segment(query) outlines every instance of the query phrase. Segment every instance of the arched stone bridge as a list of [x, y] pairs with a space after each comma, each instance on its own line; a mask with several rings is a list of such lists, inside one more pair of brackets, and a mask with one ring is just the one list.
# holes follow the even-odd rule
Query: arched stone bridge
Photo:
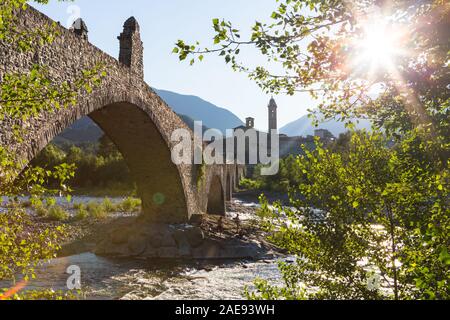
[[[31, 52], [19, 53], [12, 45], [0, 41], [0, 80], [7, 73], [27, 73], [33, 65], [37, 63], [48, 66], [50, 75], [60, 81], [74, 82], [80, 75], [81, 70], [91, 68], [99, 62], [106, 66], [107, 75], [93, 92], [80, 97], [75, 106], [50, 113], [45, 113], [23, 125], [27, 129], [23, 143], [13, 142], [11, 123], [6, 120], [0, 123], [0, 144], [18, 151], [27, 162], [31, 161], [52, 139], [77, 120], [84, 116], [88, 116], [95, 121], [117, 146], [123, 155], [138, 187], [138, 191], [143, 203], [143, 212], [153, 221], [171, 223], [189, 222], [193, 215], [208, 213], [215, 214], [225, 214], [225, 200], [230, 199], [233, 188], [244, 171], [244, 166], [230, 165], [201, 166], [197, 165], [175, 165], [171, 160], [171, 151], [173, 144], [170, 139], [174, 129], [183, 128], [190, 130], [185, 124], [143, 80], [143, 48], [138, 24], [133, 17], [125, 21], [123, 33], [119, 36], [120, 44], [120, 55], [118, 60], [110, 56], [88, 42], [87, 38], [82, 34], [57, 26], [60, 34], [50, 46], [36, 46]], [[18, 21], [20, 28], [45, 28], [54, 21], [30, 7], [19, 14]]]

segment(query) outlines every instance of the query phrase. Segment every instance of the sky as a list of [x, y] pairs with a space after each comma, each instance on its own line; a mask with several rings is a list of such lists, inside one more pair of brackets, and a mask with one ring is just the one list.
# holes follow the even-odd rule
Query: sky
[[[214, 33], [212, 26], [212, 18], [224, 18], [230, 21], [241, 30], [243, 36], [247, 34], [255, 21], [270, 21], [270, 15], [277, 6], [275, 0], [155, 0], [76, 0], [72, 2], [58, 2], [54, 0], [47, 5], [31, 4], [53, 19], [65, 26], [79, 14], [86, 23], [89, 30], [89, 41], [113, 57], [118, 57], [119, 47], [118, 35], [122, 32], [123, 24], [128, 17], [134, 16], [140, 24], [144, 51], [145, 80], [152, 87], [200, 97], [219, 106], [230, 110], [243, 120], [248, 116], [256, 118], [255, 125], [258, 129], [266, 130], [268, 125], [268, 114], [267, 107], [270, 97], [244, 74], [232, 71], [222, 58], [212, 55], [207, 55], [203, 62], [190, 66], [188, 62], [179, 62], [177, 55], [172, 53], [176, 40], [182, 39], [191, 44], [198, 40], [204, 47], [211, 46]], [[278, 124], [280, 128], [306, 114], [308, 109], [314, 107], [315, 103], [304, 92], [293, 96], [280, 95], [275, 97], [278, 105]], [[250, 48], [241, 54], [243, 61], [252, 64], [266, 65], [266, 61], [254, 50]]]

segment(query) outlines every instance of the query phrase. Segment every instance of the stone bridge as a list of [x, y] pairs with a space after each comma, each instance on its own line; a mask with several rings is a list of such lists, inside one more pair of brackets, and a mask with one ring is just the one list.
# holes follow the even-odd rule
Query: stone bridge
[[[82, 30], [69, 30], [57, 25], [59, 35], [51, 45], [41, 46], [37, 45], [29, 52], [19, 52], [10, 44], [0, 41], [0, 80], [7, 73], [28, 73], [31, 67], [36, 63], [47, 66], [52, 78], [72, 83], [79, 78], [82, 70], [91, 68], [100, 63], [106, 66], [107, 75], [93, 92], [79, 97], [75, 106], [47, 113], [21, 124], [27, 130], [22, 143], [14, 142], [11, 122], [7, 120], [0, 122], [0, 144], [17, 151], [28, 164], [52, 139], [77, 120], [84, 116], [88, 116], [95, 121], [116, 145], [123, 155], [138, 187], [138, 191], [143, 203], [143, 211], [151, 221], [169, 223], [187, 222], [195, 215], [208, 213], [213, 214], [225, 214], [225, 201], [230, 199], [235, 185], [244, 172], [244, 167], [235, 165], [218, 165], [208, 166], [188, 164], [176, 165], [171, 161], [171, 149], [176, 143], [171, 142], [171, 134], [176, 129], [183, 128], [190, 130], [185, 124], [143, 80], [143, 45], [141, 41], [139, 25], [133, 17], [125, 22], [123, 32], [118, 38], [120, 43], [120, 53], [118, 61], [88, 42], [87, 37]], [[32, 7], [19, 12], [18, 21], [19, 28], [39, 28], [43, 30], [54, 21]]]

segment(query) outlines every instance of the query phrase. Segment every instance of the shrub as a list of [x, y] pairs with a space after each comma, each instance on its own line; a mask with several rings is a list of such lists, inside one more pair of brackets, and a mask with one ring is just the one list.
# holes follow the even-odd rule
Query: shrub
[[109, 198], [105, 198], [102, 203], [102, 205], [105, 211], [109, 213], [111, 213], [117, 211], [117, 207]]
[[56, 205], [53, 206], [52, 206], [48, 209], [48, 213], [47, 217], [51, 220], [56, 221], [63, 221], [68, 219], [69, 218], [69, 214], [65, 209], [60, 206]]
[[89, 213], [84, 205], [85, 204], [80, 204], [82, 205], [79, 205], [77, 210], [75, 216], [74, 215], [75, 220], [79, 221], [87, 219], [89, 217]]
[[118, 207], [119, 207], [121, 211], [126, 212], [135, 212], [140, 210], [142, 204], [140, 199], [139, 199], [128, 197], [121, 202]]
[[242, 179], [241, 180], [239, 185], [242, 189], [247, 190], [260, 190], [262, 187], [262, 182], [250, 179], [244, 178]]
[[33, 209], [37, 216], [42, 217], [47, 217], [48, 215], [48, 209], [41, 203], [40, 203], [33, 206]]
[[107, 218], [107, 213], [103, 206], [101, 204], [94, 202], [89, 202], [87, 205], [87, 210], [89, 214], [90, 217], [99, 220]]
[[76, 203], [73, 204], [73, 209], [78, 210], [82, 208], [86, 208], [85, 207], [84, 203], [80, 202]]

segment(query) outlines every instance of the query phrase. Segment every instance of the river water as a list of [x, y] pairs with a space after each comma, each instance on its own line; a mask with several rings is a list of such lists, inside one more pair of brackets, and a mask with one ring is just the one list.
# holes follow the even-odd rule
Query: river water
[[[244, 290], [247, 285], [251, 290], [255, 277], [263, 278], [275, 283], [279, 282], [280, 276], [277, 266], [279, 260], [249, 261], [174, 261], [119, 259], [110, 259], [97, 256], [91, 253], [84, 254], [55, 259], [38, 268], [36, 278], [27, 283], [26, 289], [44, 289], [67, 290], [67, 280], [70, 275], [66, 273], [69, 266], [78, 266], [81, 271], [81, 285], [87, 299], [172, 299], [176, 300], [191, 299], [212, 299], [223, 300], [244, 298]], [[102, 199], [87, 197], [74, 197], [73, 202], [103, 201]], [[256, 206], [253, 202], [244, 204], [249, 207]], [[250, 218], [247, 213], [240, 216]], [[112, 199], [117, 202], [121, 199]]]
[[77, 265], [81, 270], [81, 285], [87, 299], [172, 299], [176, 300], [191, 299], [215, 299], [219, 300], [242, 299], [245, 286], [252, 288], [254, 278], [259, 277], [275, 282], [279, 282], [279, 275], [276, 260], [260, 261], [226, 261], [204, 262], [120, 260], [102, 258], [90, 253], [52, 260], [37, 271], [37, 278], [28, 284], [27, 289], [45, 289], [66, 290], [66, 283], [69, 276], [66, 271], [69, 266]]

